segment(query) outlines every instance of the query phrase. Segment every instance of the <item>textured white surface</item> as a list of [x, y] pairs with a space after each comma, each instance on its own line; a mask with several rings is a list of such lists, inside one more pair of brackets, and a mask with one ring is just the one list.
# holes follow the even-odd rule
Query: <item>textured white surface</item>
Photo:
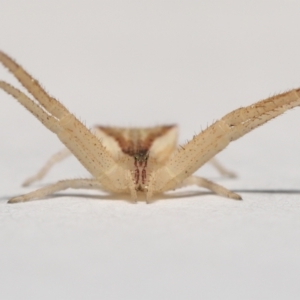
[[[300, 299], [300, 256], [300, 175], [299, 108], [287, 113], [232, 145], [220, 155], [220, 159], [240, 176], [237, 180], [220, 179], [209, 166], [199, 172], [242, 194], [244, 201], [237, 202], [206, 194], [157, 202], [151, 205], [142, 204], [132, 205], [122, 201], [98, 200], [86, 192], [67, 191], [62, 197], [16, 205], [6, 205], [8, 197], [27, 191], [18, 187], [23, 180], [39, 168], [50, 155], [61, 147], [57, 140], [11, 98], [1, 92], [0, 169], [0, 299]], [[55, 96], [87, 124], [146, 125], [175, 122], [181, 126], [181, 141], [191, 138], [193, 134], [233, 109], [300, 85], [300, 3], [296, 1], [205, 1], [74, 1], [30, 1], [1, 2], [0, 11], [1, 49], [13, 56]], [[49, 183], [62, 178], [73, 178], [87, 175], [75, 160], [71, 159], [53, 170], [43, 183]], [[1, 68], [0, 77], [14, 84], [14, 79]], [[198, 191], [192, 187], [184, 192]]]

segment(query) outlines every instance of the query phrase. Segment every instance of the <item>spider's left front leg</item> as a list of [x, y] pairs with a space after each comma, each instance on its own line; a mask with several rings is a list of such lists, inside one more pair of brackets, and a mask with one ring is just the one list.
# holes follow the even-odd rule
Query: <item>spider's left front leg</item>
[[[46, 93], [46, 92], [37, 81], [18, 64], [7, 55], [0, 51], [0, 61], [19, 81], [33, 97], [33, 99], [18, 89], [3, 81], [0, 81], [0, 89], [11, 95], [37, 118], [44, 126], [57, 135], [60, 140], [73, 154], [86, 169], [90, 172], [93, 177], [97, 179], [106, 190], [118, 193], [128, 191], [127, 177], [125, 178], [127, 174], [124, 170], [123, 166], [119, 165], [97, 137], [87, 128], [57, 100]], [[133, 198], [136, 198], [136, 191], [131, 192]]]

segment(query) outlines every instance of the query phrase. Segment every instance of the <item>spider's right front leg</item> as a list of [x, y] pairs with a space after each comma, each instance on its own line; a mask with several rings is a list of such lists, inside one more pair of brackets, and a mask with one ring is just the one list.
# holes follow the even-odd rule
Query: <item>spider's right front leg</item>
[[174, 189], [181, 184], [199, 168], [227, 146], [231, 142], [241, 137], [249, 132], [290, 109], [300, 105], [300, 88], [260, 101], [249, 106], [240, 108], [226, 115], [222, 118], [197, 135], [185, 145], [177, 150], [166, 164], [151, 175], [148, 191], [148, 198], [151, 198], [152, 194], [159, 193]]

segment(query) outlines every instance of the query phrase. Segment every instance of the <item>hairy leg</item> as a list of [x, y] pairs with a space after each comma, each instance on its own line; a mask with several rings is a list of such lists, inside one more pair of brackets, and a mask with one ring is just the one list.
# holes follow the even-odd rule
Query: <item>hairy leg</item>
[[5, 82], [0, 81], [0, 88], [15, 98], [27, 109], [41, 121], [46, 127], [57, 135], [57, 136], [76, 157], [81, 163], [94, 177], [101, 178], [109, 183], [109, 179], [105, 178], [106, 172], [110, 172], [115, 167], [115, 161], [106, 150], [97, 137], [69, 112], [59, 101], [47, 94], [37, 81], [30, 75], [17, 63], [4, 53], [0, 51], [0, 61], [19, 81], [35, 99], [33, 100], [28, 97], [22, 92]]
[[179, 188], [192, 185], [196, 185], [210, 190], [216, 194], [224, 197], [236, 200], [242, 200], [241, 196], [225, 188], [220, 185], [201, 177], [195, 176], [191, 176], [186, 179], [178, 186], [175, 188]]
[[56, 153], [49, 158], [49, 159], [38, 172], [34, 175], [28, 178], [23, 182], [22, 186], [28, 186], [32, 184], [34, 182], [41, 180], [49, 171], [54, 165], [60, 162], [66, 158], [72, 155], [72, 154], [69, 149], [66, 148]]
[[[37, 181], [39, 181], [44, 178], [47, 174], [54, 166], [62, 161], [72, 155], [72, 152], [67, 148], [65, 148], [52, 155], [40, 169], [36, 174], [28, 178], [23, 182], [22, 186], [28, 186]], [[99, 140], [103, 142], [103, 136], [98, 134], [100, 131], [97, 126], [92, 129], [93, 134], [97, 136]], [[225, 173], [224, 176], [226, 176]]]
[[159, 193], [173, 189], [184, 180], [190, 176], [198, 169], [218, 153], [228, 146], [229, 143], [241, 137], [249, 132], [290, 109], [300, 105], [300, 88], [284, 93], [236, 110], [226, 115], [222, 118], [197, 135], [189, 142], [178, 149], [168, 162], [151, 177], [148, 190], [148, 195], [149, 199], [153, 193]]
[[10, 203], [16, 203], [29, 201], [38, 199], [43, 198], [56, 192], [68, 189], [68, 188], [79, 189], [93, 189], [100, 190], [102, 187], [100, 183], [97, 180], [93, 179], [72, 179], [70, 180], [63, 180], [51, 185], [44, 187], [32, 192], [19, 196], [12, 198], [7, 202]]
[[226, 177], [233, 178], [237, 177], [236, 173], [230, 170], [229, 170], [225, 167], [214, 157], [207, 163], [210, 163], [220, 174], [221, 175]]

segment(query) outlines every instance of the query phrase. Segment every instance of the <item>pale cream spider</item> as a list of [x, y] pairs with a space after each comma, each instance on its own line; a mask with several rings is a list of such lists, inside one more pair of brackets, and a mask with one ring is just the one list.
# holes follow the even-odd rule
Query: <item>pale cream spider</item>
[[[186, 186], [195, 185], [209, 189], [219, 195], [234, 199], [241, 199], [240, 195], [230, 191], [223, 187], [206, 179], [191, 175], [230, 143], [273, 118], [294, 107], [300, 105], [300, 89], [296, 89], [269, 98], [246, 107], [240, 108], [231, 112], [195, 136], [183, 146], [177, 147], [177, 129], [175, 125], [161, 126], [150, 128], [122, 128], [98, 126], [93, 132], [88, 129], [67, 110], [59, 101], [48, 95], [38, 82], [27, 73], [23, 68], [4, 53], [0, 51], [0, 61], [18, 80], [35, 99], [30, 98], [22, 92], [4, 81], [0, 81], [0, 88], [15, 98], [50, 130], [56, 134], [61, 141], [68, 149], [55, 155], [49, 163], [35, 176], [26, 181], [25, 186], [42, 177], [52, 165], [67, 156], [71, 152], [90, 173], [94, 177], [90, 179], [76, 179], [64, 180], [18, 197], [10, 198], [9, 203], [22, 202], [45, 197], [56, 192], [70, 188], [103, 190], [113, 194], [129, 194], [134, 202], [138, 200], [145, 200], [149, 202], [155, 196], [163, 195], [165, 192]], [[220, 172], [227, 173], [219, 166]]]

